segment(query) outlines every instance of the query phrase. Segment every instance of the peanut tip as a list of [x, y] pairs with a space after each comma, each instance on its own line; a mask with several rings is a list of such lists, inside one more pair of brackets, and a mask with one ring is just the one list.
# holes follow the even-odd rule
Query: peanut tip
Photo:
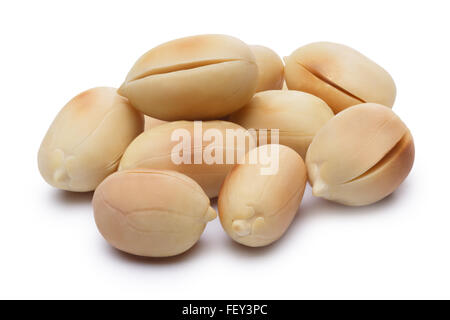
[[261, 232], [263, 227], [265, 223], [265, 219], [263, 217], [259, 217], [255, 219], [252, 226], [252, 232], [253, 234], [257, 234]]
[[53, 175], [53, 179], [56, 183], [60, 183], [67, 180], [69, 178], [66, 170], [64, 169], [66, 168], [59, 168], [55, 170]]
[[328, 186], [323, 182], [319, 180], [315, 182], [312, 191], [313, 195], [319, 197], [324, 196], [326, 195], [328, 190]]
[[208, 222], [214, 220], [217, 216], [217, 214], [215, 210], [211, 207], [209, 207], [207, 211], [205, 216], [206, 222]]
[[245, 236], [249, 235], [251, 232], [251, 227], [250, 223], [244, 220], [235, 220], [232, 224], [232, 229], [237, 235], [242, 237]]

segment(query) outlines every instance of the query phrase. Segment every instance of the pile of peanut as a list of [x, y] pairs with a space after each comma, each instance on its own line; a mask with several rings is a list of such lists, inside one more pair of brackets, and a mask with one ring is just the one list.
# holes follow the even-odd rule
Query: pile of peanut
[[369, 205], [390, 195], [408, 176], [414, 161], [414, 143], [409, 129], [392, 110], [396, 95], [394, 80], [383, 68], [354, 49], [340, 44], [325, 42], [312, 43], [299, 48], [283, 60], [271, 49], [261, 46], [250, 46], [238, 39], [224, 35], [200, 35], [171, 41], [153, 48], [138, 59], [129, 72], [119, 89], [103, 87], [93, 88], [76, 96], [64, 106], [51, 125], [41, 145], [38, 156], [39, 169], [44, 179], [54, 187], [73, 192], [94, 191], [93, 204], [95, 221], [101, 234], [115, 248], [136, 255], [152, 257], [167, 257], [185, 252], [198, 241], [208, 221], [215, 219], [217, 215], [209, 200], [218, 196], [218, 210], [222, 227], [232, 239], [244, 245], [255, 247], [271, 244], [284, 234], [297, 213], [308, 181], [315, 196], [350, 206]]

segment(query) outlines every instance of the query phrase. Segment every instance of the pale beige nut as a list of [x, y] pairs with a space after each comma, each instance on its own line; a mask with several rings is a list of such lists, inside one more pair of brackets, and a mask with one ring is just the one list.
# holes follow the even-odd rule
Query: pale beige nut
[[146, 115], [144, 116], [145, 120], [145, 131], [158, 126], [167, 122], [167, 121], [162, 120], [150, 117]]
[[283, 62], [279, 56], [275, 52], [269, 48], [263, 46], [257, 45], [249, 46], [255, 57], [258, 68], [258, 83], [256, 88], [256, 92], [264, 91], [269, 90], [277, 90], [282, 89], [284, 81], [284, 66]]
[[41, 144], [38, 155], [38, 164], [41, 175], [49, 184], [57, 188], [72, 191], [92, 191], [107, 176], [117, 170], [118, 165], [124, 151], [131, 141], [143, 131], [144, 125], [143, 115], [137, 111], [128, 103], [127, 99], [117, 94], [115, 88], [100, 87], [88, 90], [78, 95], [68, 102], [55, 118]]
[[136, 255], [150, 257], [167, 257], [183, 253], [192, 247], [199, 239], [207, 223], [216, 217], [216, 212], [210, 205], [209, 199], [198, 184], [188, 177], [177, 172], [139, 169], [135, 170], [117, 172], [107, 178], [99, 185], [94, 194], [93, 203], [95, 221], [100, 232], [107, 241], [114, 247], [122, 251]]
[[307, 92], [317, 96], [322, 99], [337, 113], [353, 105], [369, 102], [382, 104], [389, 107], [393, 106], [396, 95], [396, 86], [391, 76], [384, 69], [368, 58], [352, 48], [339, 44], [327, 42], [317, 42], [301, 47], [293, 52], [289, 57], [285, 58], [285, 76], [287, 85], [289, 89]]
[[225, 116], [237, 110], [250, 100], [255, 91], [258, 78], [258, 71], [254, 56], [248, 45], [236, 38], [224, 35], [200, 35], [170, 41], [154, 48], [143, 55], [135, 64], [129, 72], [125, 81], [119, 89], [119, 93], [128, 98], [132, 105], [147, 115], [163, 120], [171, 121], [180, 120], [198, 120], [217, 119]]
[[411, 170], [414, 160], [414, 143], [409, 130], [396, 114], [390, 108], [377, 104], [367, 103], [351, 107], [341, 112], [332, 119], [318, 132], [310, 146], [306, 158], [306, 163], [310, 182], [313, 187], [313, 194], [320, 197], [340, 203], [354, 206], [367, 205], [380, 200], [392, 193], [403, 181]]
[[231, 238], [241, 244], [252, 247], [264, 246], [274, 242], [284, 234], [298, 211], [303, 195], [307, 177], [306, 170], [303, 160], [294, 150], [282, 145], [277, 145], [279, 149], [279, 169], [274, 175], [261, 175], [261, 168], [267, 166], [259, 162], [252, 164], [249, 159], [260, 152], [268, 152], [273, 145], [264, 145], [250, 151], [246, 156], [246, 162], [238, 165], [229, 173], [221, 189], [218, 201], [218, 208], [221, 223], [224, 229]]
[[[139, 135], [129, 146], [125, 152], [120, 163], [119, 170], [142, 168], [162, 169], [178, 171], [194, 179], [203, 189], [209, 197], [216, 197], [226, 176], [236, 162], [238, 158], [245, 156], [246, 152], [256, 145], [256, 141], [244, 128], [234, 123], [223, 121], [209, 121], [201, 122], [202, 129], [199, 136], [194, 133], [195, 127], [193, 121], [175, 121], [158, 126]], [[235, 143], [228, 143], [220, 139], [213, 139], [209, 140], [203, 139], [203, 134], [214, 133], [214, 130], [225, 139], [227, 130], [234, 130], [238, 138], [246, 143], [241, 148], [237, 143], [238, 139], [233, 139]], [[179, 163], [173, 162], [172, 156], [178, 153], [188, 158], [190, 163], [183, 162]], [[205, 154], [218, 156], [216, 160], [221, 160], [222, 164], [205, 161]], [[178, 138], [172, 139], [172, 135], [178, 132], [186, 135], [190, 139]], [[227, 162], [227, 152], [231, 154], [230, 160], [235, 160]], [[184, 142], [181, 149], [175, 148]], [[195, 156], [199, 161], [195, 162]]]
[[[229, 120], [238, 124], [248, 129], [257, 129], [258, 145], [264, 144], [260, 135], [261, 129], [279, 129], [279, 143], [290, 147], [299, 153], [304, 160], [308, 148], [314, 136], [323, 125], [334, 116], [333, 112], [324, 101], [310, 94], [292, 90], [272, 90], [257, 93], [248, 104], [241, 109], [229, 116]], [[270, 143], [272, 131], [267, 130], [267, 142]]]

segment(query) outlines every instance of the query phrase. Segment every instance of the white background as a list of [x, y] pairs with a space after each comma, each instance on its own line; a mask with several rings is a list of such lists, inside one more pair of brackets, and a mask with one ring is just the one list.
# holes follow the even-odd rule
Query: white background
[[[1, 48], [0, 52], [1, 126], [0, 298], [250, 298], [450, 298], [450, 226], [449, 149], [450, 25], [448, 1], [194, 1], [2, 1], [0, 5]], [[136, 258], [111, 249], [96, 230], [90, 203], [92, 194], [73, 194], [52, 189], [40, 176], [37, 167], [37, 153], [41, 140], [57, 112], [71, 97], [88, 88], [98, 86], [119, 86], [133, 63], [141, 54], [156, 45], [175, 38], [202, 33], [222, 33], [235, 36], [249, 43], [270, 46], [282, 56], [309, 42], [325, 40], [347, 44], [367, 55], [388, 70], [396, 81], [398, 94], [394, 109], [410, 128], [416, 142], [416, 161], [410, 176], [392, 196], [372, 206], [360, 208], [350, 208], [313, 198], [308, 187], [298, 215], [288, 232], [279, 242], [267, 248], [253, 249], [234, 244], [222, 230], [218, 219], [210, 223], [200, 241], [191, 251], [178, 257], [158, 260]]]

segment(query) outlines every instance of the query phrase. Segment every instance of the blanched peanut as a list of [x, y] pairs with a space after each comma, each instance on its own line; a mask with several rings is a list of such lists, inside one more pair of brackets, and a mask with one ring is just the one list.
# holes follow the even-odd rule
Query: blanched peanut
[[199, 35], [170, 41], [154, 48], [146, 53], [137, 61], [128, 74], [118, 93], [128, 98], [132, 105], [147, 115], [163, 120], [171, 121], [178, 120], [198, 120], [217, 119], [225, 116], [237, 110], [250, 100], [255, 91], [258, 78], [258, 71], [254, 56], [248, 45], [236, 38], [224, 35]]
[[[196, 135], [194, 122], [188, 121], [176, 121], [161, 125], [144, 132], [131, 143], [125, 152], [120, 163], [119, 170], [142, 168], [174, 170], [183, 173], [195, 180], [203, 189], [209, 197], [216, 197], [223, 182], [228, 172], [232, 169], [238, 158], [245, 155], [249, 148], [256, 145], [254, 139], [243, 128], [236, 124], [224, 121], [211, 121], [201, 122], [201, 129], [198, 146], [195, 142]], [[203, 138], [202, 134], [207, 132], [214, 133], [213, 129], [225, 139], [227, 130], [235, 130], [238, 138], [235, 143], [230, 145], [225, 141], [213, 139], [209, 141]], [[217, 155], [217, 160], [221, 159], [222, 163], [209, 163], [202, 157], [205, 153]], [[179, 163], [173, 161], [172, 156], [179, 153], [190, 161]], [[231, 153], [235, 161], [227, 164], [227, 151]], [[172, 135], [177, 133], [189, 136], [185, 140], [182, 136], [172, 139]], [[236, 144], [239, 139], [247, 143], [241, 147]], [[195, 163], [195, 152], [199, 157], [202, 163]], [[177, 149], [183, 142], [187, 142], [181, 149]]]
[[38, 162], [40, 173], [49, 184], [57, 188], [72, 191], [92, 191], [107, 176], [117, 170], [118, 165], [124, 151], [131, 141], [143, 131], [144, 125], [143, 115], [130, 106], [126, 98], [117, 94], [115, 88], [102, 88], [89, 89], [73, 98], [58, 114], [51, 125], [40, 147], [38, 155]]
[[103, 181], [96, 190], [93, 198], [94, 216], [98, 229], [105, 239], [113, 246], [118, 249], [135, 255], [153, 257], [165, 257], [179, 254], [191, 248], [199, 239], [208, 221], [213, 220], [216, 216], [215, 210], [210, 206], [209, 199], [198, 184], [188, 177], [174, 171], [142, 170], [144, 169], [117, 172]]
[[389, 74], [380, 66], [357, 51], [349, 47], [339, 44], [327, 42], [318, 42], [309, 44], [298, 49], [285, 59], [285, 76], [287, 85], [289, 89], [307, 92], [317, 96], [322, 99], [337, 113], [351, 106], [367, 102], [379, 103], [389, 107], [393, 106], [396, 94], [395, 83]]
[[307, 153], [306, 160], [310, 182], [313, 187], [314, 195], [343, 204], [356, 206], [371, 204], [389, 195], [400, 185], [410, 172], [414, 161], [414, 145], [412, 137], [407, 127], [390, 108], [378, 104], [368, 103], [351, 107], [341, 112], [328, 122], [317, 134], [313, 140]]
[[[246, 156], [245, 164], [238, 164], [228, 175], [221, 189], [218, 201], [219, 216], [223, 227], [232, 239], [242, 244], [253, 247], [265, 246], [277, 240], [284, 234], [296, 214], [302, 199], [306, 183], [306, 170], [303, 160], [294, 150], [282, 145], [264, 145], [250, 151]], [[261, 175], [261, 168], [265, 167], [260, 160], [256, 163], [251, 164], [250, 159], [260, 152], [271, 152], [279, 157], [279, 164], [278, 171], [272, 175]]]
[[272, 50], [266, 47], [258, 45], [249, 46], [255, 57], [258, 68], [258, 82], [256, 92], [264, 91], [269, 90], [278, 90], [282, 88], [284, 80], [284, 65], [280, 57]]
[[[229, 120], [238, 124], [248, 129], [279, 129], [279, 143], [290, 147], [299, 153], [304, 160], [308, 148], [314, 136], [321, 127], [330, 119], [334, 116], [333, 112], [324, 101], [310, 94], [292, 90], [273, 90], [257, 93], [248, 104], [238, 111], [229, 116]], [[258, 143], [261, 145], [260, 137], [258, 133]], [[266, 135], [270, 137], [270, 131]], [[266, 140], [270, 143], [270, 139]]]

